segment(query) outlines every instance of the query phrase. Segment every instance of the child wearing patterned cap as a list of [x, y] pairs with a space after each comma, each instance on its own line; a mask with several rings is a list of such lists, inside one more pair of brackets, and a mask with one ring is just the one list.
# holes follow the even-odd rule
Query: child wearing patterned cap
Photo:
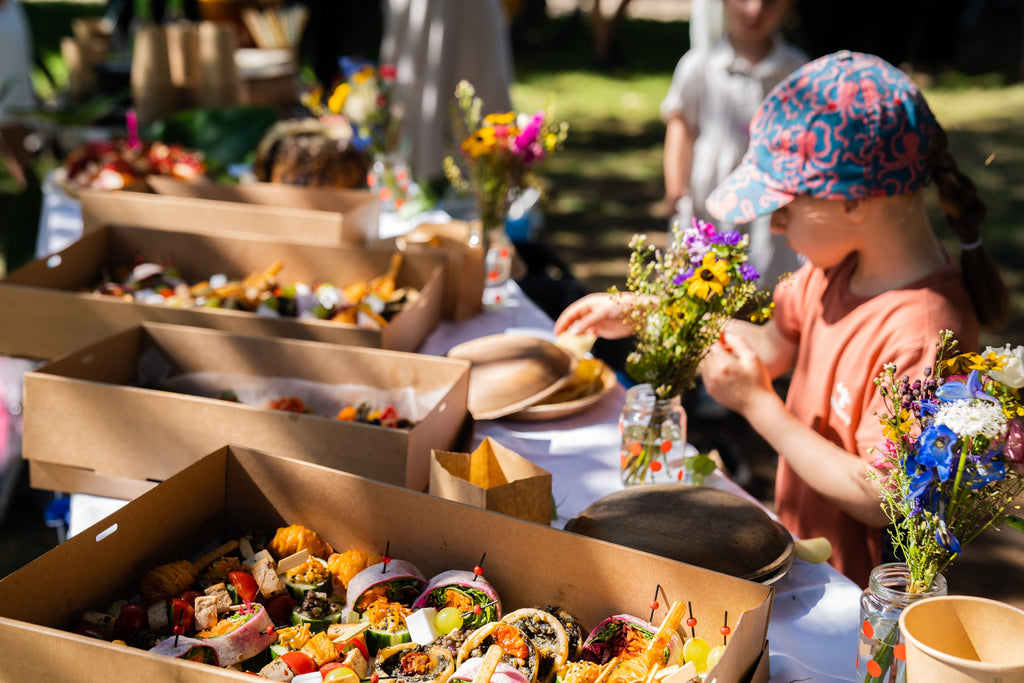
[[[1009, 310], [1008, 293], [979, 236], [986, 209], [970, 180], [959, 170], [948, 149], [946, 135], [911, 79], [878, 57], [844, 51], [820, 58], [797, 70], [768, 94], [751, 123], [751, 142], [741, 164], [708, 198], [708, 209], [717, 220], [740, 223], [770, 213], [772, 229], [807, 259], [805, 265], [775, 288], [776, 317], [761, 327], [733, 320], [723, 342], [711, 347], [700, 369], [710, 397], [743, 416], [779, 455], [775, 502], [780, 520], [799, 538], [825, 536], [833, 545], [832, 565], [864, 587], [871, 569], [882, 561], [882, 529], [889, 523], [880, 505], [877, 483], [867, 476], [883, 434], [877, 417], [884, 410], [874, 381], [887, 363], [895, 363], [898, 375], [920, 376], [934, 361], [939, 331], [951, 329], [964, 351], [978, 348], [978, 327], [1004, 324]], [[592, 294], [568, 307], [554, 329], [590, 329], [603, 336], [628, 336], [622, 313], [629, 300]], [[925, 211], [923, 189], [931, 182], [937, 187], [941, 206], [960, 244], [960, 266], [952, 261], [935, 234]], [[792, 372], [785, 402], [773, 390], [772, 379]]]

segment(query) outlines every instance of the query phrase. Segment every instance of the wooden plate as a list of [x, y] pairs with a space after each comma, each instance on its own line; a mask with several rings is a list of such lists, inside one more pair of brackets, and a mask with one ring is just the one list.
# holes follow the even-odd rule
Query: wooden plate
[[560, 419], [580, 413], [598, 402], [615, 387], [618, 379], [613, 369], [602, 361], [598, 361], [602, 364], [600, 380], [596, 391], [585, 396], [573, 400], [554, 403], [538, 403], [527, 407], [509, 416], [509, 419], [528, 421], [539, 421]]
[[468, 410], [476, 420], [496, 419], [519, 411], [536, 403], [557, 390], [571, 378], [577, 363], [576, 357], [568, 351], [546, 340], [526, 335], [498, 334], [479, 338], [453, 347], [448, 353], [449, 357], [465, 359], [471, 362], [469, 385]]
[[794, 560], [794, 546], [791, 534], [758, 506], [736, 495], [712, 488], [677, 484], [653, 484], [630, 487], [597, 500], [565, 525], [566, 530], [633, 548], [756, 582], [771, 583], [785, 575]]

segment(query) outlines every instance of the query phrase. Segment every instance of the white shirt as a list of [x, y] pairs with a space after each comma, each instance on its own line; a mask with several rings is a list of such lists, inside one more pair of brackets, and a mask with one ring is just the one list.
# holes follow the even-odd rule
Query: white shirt
[[[677, 208], [679, 219], [688, 222], [691, 215], [716, 224], [720, 229], [729, 229], [735, 226], [718, 224], [705, 210], [705, 200], [714, 189], [740, 162], [748, 146], [750, 121], [766, 95], [778, 83], [809, 59], [802, 51], [786, 43], [780, 35], [775, 35], [770, 52], [755, 65], [736, 53], [727, 37], [723, 36], [708, 47], [689, 50], [678, 62], [668, 91], [659, 108], [663, 121], [679, 114], [696, 136], [688, 197], [683, 198]], [[762, 275], [762, 284], [773, 285], [780, 275], [796, 269], [801, 261], [786, 247], [784, 238], [771, 236], [767, 217], [753, 222], [746, 228], [751, 236], [749, 251], [751, 262]]]

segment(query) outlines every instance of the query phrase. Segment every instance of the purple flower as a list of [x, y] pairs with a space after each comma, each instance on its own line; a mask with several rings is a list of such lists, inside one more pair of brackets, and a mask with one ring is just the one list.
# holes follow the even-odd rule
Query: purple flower
[[743, 236], [737, 231], [727, 231], [714, 236], [713, 236], [711, 241], [716, 244], [720, 244], [730, 246], [734, 246], [738, 245]]
[[544, 112], [538, 112], [511, 142], [511, 148], [517, 155], [521, 156], [526, 163], [530, 163], [543, 156], [543, 146], [539, 144], [538, 135], [544, 120]]
[[759, 274], [755, 267], [748, 263], [741, 264], [739, 269], [741, 278], [745, 281], [754, 281], [759, 278]]
[[694, 268], [691, 267], [679, 272], [672, 280], [673, 284], [679, 286], [683, 284], [692, 276], [694, 272]]

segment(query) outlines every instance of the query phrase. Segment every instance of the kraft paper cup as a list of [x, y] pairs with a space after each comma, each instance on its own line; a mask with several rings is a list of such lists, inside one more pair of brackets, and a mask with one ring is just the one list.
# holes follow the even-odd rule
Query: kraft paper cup
[[944, 596], [921, 600], [904, 609], [898, 622], [906, 646], [907, 679], [909, 683], [925, 683], [936, 681], [947, 683], [1024, 683], [1024, 611], [996, 600], [966, 596]]

